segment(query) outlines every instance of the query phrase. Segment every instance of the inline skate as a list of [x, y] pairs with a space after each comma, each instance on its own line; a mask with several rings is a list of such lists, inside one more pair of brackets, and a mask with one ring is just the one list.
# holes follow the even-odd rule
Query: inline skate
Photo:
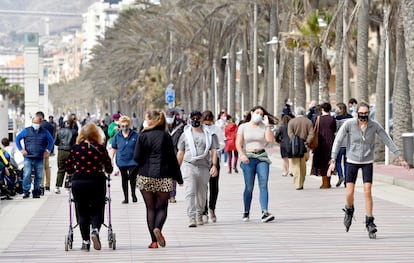
[[352, 205], [349, 209], [346, 205], [345, 208], [342, 210], [345, 212], [344, 223], [346, 230], [346, 232], [348, 232], [350, 227], [351, 226], [354, 212], [354, 206]]
[[374, 217], [372, 216], [366, 216], [366, 222], [365, 220], [366, 226], [366, 228], [368, 232], [370, 240], [371, 239], [376, 239], [376, 235], [377, 229], [375, 224], [374, 223]]

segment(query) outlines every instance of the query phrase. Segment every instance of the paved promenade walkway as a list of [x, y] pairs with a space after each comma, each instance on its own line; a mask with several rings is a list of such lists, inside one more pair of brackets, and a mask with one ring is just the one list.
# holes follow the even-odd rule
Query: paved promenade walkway
[[[355, 219], [348, 234], [344, 231], [342, 209], [345, 202], [345, 190], [343, 187], [320, 190], [321, 179], [314, 176], [307, 176], [303, 191], [296, 191], [291, 177], [281, 177], [281, 163], [278, 148], [270, 149], [272, 161], [269, 188], [269, 211], [276, 216], [276, 220], [269, 223], [261, 223], [257, 184], [254, 192], [250, 222], [241, 221], [243, 209], [242, 195], [243, 191], [243, 174], [229, 174], [223, 164], [220, 179], [220, 192], [217, 207], [217, 223], [211, 223], [195, 228], [189, 228], [183, 197], [183, 188], [178, 188], [178, 202], [169, 206], [169, 215], [163, 231], [167, 244], [165, 248], [147, 249], [150, 239], [145, 220], [145, 206], [140, 195], [138, 203], [122, 204], [121, 177], [113, 177], [111, 190], [112, 198], [112, 217], [113, 229], [116, 234], [116, 250], [108, 249], [106, 228], [101, 229], [102, 251], [92, 250], [88, 253], [80, 251], [81, 239], [79, 229], [75, 228], [73, 250], [64, 251], [64, 237], [68, 231], [69, 220], [68, 211], [68, 196], [64, 193], [57, 195], [53, 191], [38, 199], [23, 199], [20, 195], [9, 201], [0, 201], [0, 262], [10, 263], [19, 262], [217, 262], [414, 262], [414, 170], [408, 171], [396, 166], [375, 165], [373, 194], [374, 198], [374, 214], [378, 228], [377, 239], [370, 240], [365, 229], [364, 201], [360, 177], [358, 180], [355, 201]], [[51, 157], [53, 177], [53, 186], [56, 172], [56, 157]], [[333, 177], [331, 182], [336, 183], [338, 177]], [[312, 162], [308, 161], [308, 168]]]

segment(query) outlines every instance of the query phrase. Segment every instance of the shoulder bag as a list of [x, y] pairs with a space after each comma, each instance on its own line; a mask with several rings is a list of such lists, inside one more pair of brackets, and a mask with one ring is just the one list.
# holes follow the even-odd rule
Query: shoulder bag
[[314, 136], [311, 143], [307, 146], [312, 150], [313, 150], [317, 148], [318, 146], [318, 136], [319, 128], [320, 116], [318, 116], [316, 122], [315, 121], [314, 132]]

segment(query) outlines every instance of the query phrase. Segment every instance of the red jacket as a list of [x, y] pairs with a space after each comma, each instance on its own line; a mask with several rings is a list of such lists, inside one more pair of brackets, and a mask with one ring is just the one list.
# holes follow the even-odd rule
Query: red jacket
[[235, 151], [236, 149], [236, 142], [235, 144], [237, 132], [238, 126], [234, 123], [230, 123], [225, 126], [225, 136], [226, 140], [225, 145], [225, 152], [231, 151]]

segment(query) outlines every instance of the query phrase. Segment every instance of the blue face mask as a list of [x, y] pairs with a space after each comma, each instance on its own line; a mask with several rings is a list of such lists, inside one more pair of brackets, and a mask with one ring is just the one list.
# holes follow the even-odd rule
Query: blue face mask
[[252, 116], [252, 121], [256, 123], [260, 123], [258, 122], [262, 121], [262, 116], [259, 114], [254, 113]]
[[33, 123], [32, 126], [35, 130], [38, 130], [40, 128], [40, 124], [37, 124]]

